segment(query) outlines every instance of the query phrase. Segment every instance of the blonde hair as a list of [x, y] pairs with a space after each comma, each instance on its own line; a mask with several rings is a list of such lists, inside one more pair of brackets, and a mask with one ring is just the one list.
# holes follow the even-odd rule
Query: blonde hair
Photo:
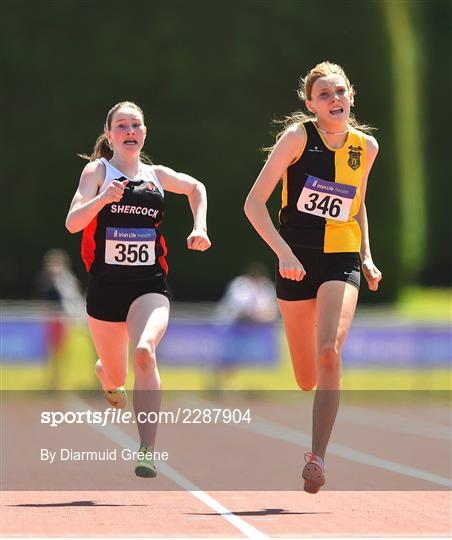
[[[135, 108], [140, 114], [144, 124], [144, 114], [142, 109], [136, 104], [130, 101], [124, 101], [116, 104], [109, 110], [104, 126], [104, 132], [98, 136], [91, 155], [83, 154], [77, 154], [81, 157], [90, 161], [93, 161], [102, 157], [103, 157], [109, 160], [113, 157], [113, 151], [107, 139], [106, 132], [110, 130], [113, 117], [116, 112], [122, 108]], [[141, 151], [140, 154], [140, 160], [151, 165], [152, 165], [152, 160], [145, 152]]]
[[[351, 97], [356, 95], [355, 89], [349, 80], [342, 67], [329, 61], [325, 61], [318, 64], [309, 71], [305, 77], [300, 77], [297, 93], [300, 100], [304, 102], [312, 99], [312, 89], [314, 84], [319, 78], [330, 75], [337, 75], [343, 78]], [[305, 113], [302, 109], [288, 115], [281, 120], [274, 120], [274, 124], [283, 126], [278, 132], [276, 136], [276, 143], [289, 127], [309, 121], [316, 121], [315, 115]], [[365, 133], [371, 133], [374, 128], [366, 124], [362, 124], [355, 118], [353, 114], [349, 115], [348, 126], [359, 130]], [[263, 149], [271, 153], [274, 146]]]

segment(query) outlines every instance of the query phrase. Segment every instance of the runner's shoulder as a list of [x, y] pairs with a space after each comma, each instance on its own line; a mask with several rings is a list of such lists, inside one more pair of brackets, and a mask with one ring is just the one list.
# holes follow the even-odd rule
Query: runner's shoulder
[[95, 183], [99, 185], [102, 183], [105, 177], [106, 168], [104, 164], [100, 159], [96, 159], [86, 164], [82, 172], [81, 178], [87, 183]]
[[306, 142], [307, 137], [305, 128], [303, 123], [296, 123], [289, 125], [282, 135], [279, 142], [292, 149], [296, 151], [296, 155], [303, 148]]
[[366, 141], [368, 154], [376, 156], [379, 150], [379, 146], [377, 141], [376, 138], [369, 134], [364, 133], [363, 135], [364, 135]]

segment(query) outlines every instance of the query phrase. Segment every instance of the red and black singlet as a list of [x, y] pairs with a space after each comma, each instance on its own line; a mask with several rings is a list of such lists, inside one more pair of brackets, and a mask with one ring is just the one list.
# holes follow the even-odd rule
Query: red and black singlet
[[134, 180], [128, 178], [120, 171], [111, 165], [105, 158], [100, 159], [106, 170], [102, 191], [114, 180], [129, 180], [121, 201], [105, 205], [98, 214], [83, 231], [81, 254], [87, 271], [99, 278], [121, 281], [133, 281], [150, 279], [157, 275], [169, 273], [165, 257], [167, 252], [165, 241], [158, 228], [164, 216], [164, 195], [163, 190], [151, 166], [141, 164], [139, 173]]

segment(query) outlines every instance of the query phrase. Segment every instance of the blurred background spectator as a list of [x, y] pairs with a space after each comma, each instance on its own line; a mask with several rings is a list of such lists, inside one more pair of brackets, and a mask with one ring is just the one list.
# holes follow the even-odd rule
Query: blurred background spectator
[[69, 255], [62, 249], [51, 249], [44, 254], [42, 268], [38, 273], [35, 280], [34, 299], [50, 302], [48, 306], [49, 311], [47, 327], [47, 342], [49, 373], [50, 377], [49, 384], [51, 388], [56, 389], [60, 387], [61, 371], [65, 347], [68, 335], [68, 325], [85, 315], [85, 302], [81, 292], [78, 280], [71, 270]]
[[224, 321], [250, 323], [264, 323], [273, 321], [278, 318], [278, 309], [274, 286], [269, 277], [269, 273], [265, 265], [259, 262], [254, 262], [248, 266], [245, 274], [235, 277], [228, 285], [224, 295], [220, 300], [217, 307], [216, 312], [218, 318]]
[[59, 249], [51, 249], [44, 254], [43, 261], [43, 266], [36, 277], [34, 295], [36, 299], [46, 300], [55, 302], [64, 314], [71, 317], [79, 317], [84, 315], [85, 311], [85, 302], [80, 289], [80, 285], [78, 280], [71, 270], [69, 256], [66, 251]]

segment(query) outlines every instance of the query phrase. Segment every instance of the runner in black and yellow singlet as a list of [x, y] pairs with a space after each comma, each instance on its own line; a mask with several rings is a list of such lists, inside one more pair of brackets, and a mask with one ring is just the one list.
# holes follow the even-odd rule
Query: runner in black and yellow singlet
[[367, 142], [364, 134], [352, 127], [343, 146], [337, 150], [329, 147], [313, 121], [307, 121], [300, 126], [305, 130], [306, 138], [304, 146], [294, 162], [288, 167], [283, 176], [282, 201], [279, 217], [281, 226], [279, 232], [295, 254], [301, 260], [307, 274], [301, 282], [283, 278], [276, 270], [276, 286], [278, 298], [285, 300], [299, 300], [315, 298], [319, 287], [322, 283], [332, 280], [345, 281], [359, 288], [360, 284], [360, 265], [359, 254], [361, 242], [361, 229], [355, 218], [361, 203], [360, 187], [364, 176], [367, 154]]
[[[354, 217], [357, 213], [361, 202], [360, 187], [365, 171], [367, 143], [364, 134], [352, 128], [343, 147], [339, 149], [333, 149], [328, 146], [312, 120], [302, 124], [306, 132], [306, 142], [300, 156], [288, 168], [283, 177], [282, 200], [280, 215], [280, 233], [289, 244], [321, 250], [325, 253], [352, 252], [359, 252], [361, 244], [361, 235], [359, 226]], [[333, 187], [326, 183], [322, 190], [322, 181], [350, 187], [342, 187], [334, 194]], [[303, 189], [309, 189], [306, 200], [301, 201], [300, 197]], [[316, 186], [311, 185], [318, 179]], [[350, 204], [348, 214], [346, 207]], [[341, 217], [340, 211], [345, 211]]]
[[[247, 198], [245, 212], [251, 223], [277, 256], [276, 291], [296, 380], [302, 390], [316, 390], [313, 408], [313, 428], [312, 451], [305, 454], [306, 463], [302, 472], [305, 492], [316, 493], [325, 482], [324, 458], [338, 408], [341, 380], [341, 352], [355, 312], [362, 269], [370, 290], [376, 291], [382, 274], [373, 262], [370, 250], [365, 197], [368, 177], [378, 151], [378, 143], [369, 133], [370, 127], [359, 124], [349, 112], [354, 103], [354, 89], [342, 68], [330, 62], [322, 62], [309, 71], [302, 80], [298, 93], [310, 114], [299, 111], [289, 116]], [[282, 177], [282, 202], [279, 214], [280, 228], [276, 230], [265, 205]]]

